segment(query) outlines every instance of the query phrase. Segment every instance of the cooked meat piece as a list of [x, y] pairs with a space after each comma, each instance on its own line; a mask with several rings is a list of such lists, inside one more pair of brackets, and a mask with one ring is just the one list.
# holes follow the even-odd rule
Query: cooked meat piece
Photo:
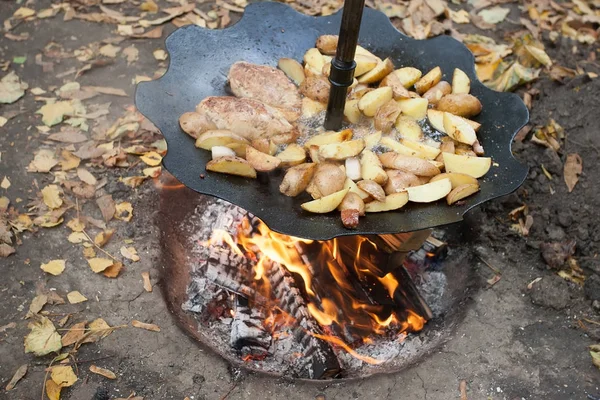
[[204, 132], [208, 130], [216, 129], [215, 125], [207, 119], [205, 115], [202, 115], [195, 112], [187, 112], [182, 115], [179, 120], [180, 125], [183, 131], [191, 136], [196, 139]]
[[219, 129], [225, 129], [251, 140], [263, 137], [270, 137], [294, 131], [296, 128], [290, 124], [278, 110], [263, 103], [258, 101], [246, 98], [210, 96], [200, 102], [196, 108], [196, 112], [205, 117]]
[[241, 61], [233, 64], [230, 69], [228, 79], [232, 91], [237, 97], [255, 99], [280, 110], [288, 121], [292, 122], [298, 119], [301, 114], [301, 98], [298, 90], [295, 84], [280, 70], [269, 66], [253, 64]]
[[330, 84], [328, 79], [324, 77], [320, 76], [310, 76], [305, 79], [300, 86], [300, 91], [303, 95], [321, 103], [326, 104], [328, 103], [329, 96], [330, 90]]

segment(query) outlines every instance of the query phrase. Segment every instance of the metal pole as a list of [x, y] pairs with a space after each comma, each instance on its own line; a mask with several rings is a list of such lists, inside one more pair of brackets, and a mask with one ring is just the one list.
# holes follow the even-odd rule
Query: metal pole
[[352, 84], [356, 65], [354, 59], [365, 1], [366, 0], [345, 0], [342, 17], [336, 54], [335, 58], [331, 61], [331, 67], [329, 79], [331, 86], [324, 127], [329, 130], [338, 130], [342, 127], [343, 114], [347, 93], [347, 88]]

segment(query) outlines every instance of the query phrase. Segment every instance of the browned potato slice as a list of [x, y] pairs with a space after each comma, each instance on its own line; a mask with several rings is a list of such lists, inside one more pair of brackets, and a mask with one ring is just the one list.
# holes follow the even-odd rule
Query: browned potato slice
[[388, 176], [388, 180], [384, 188], [384, 190], [387, 195], [400, 192], [405, 191], [408, 187], [421, 185], [421, 180], [415, 175], [411, 173], [403, 171], [397, 170], [388, 170], [386, 172]]
[[390, 58], [386, 58], [384, 61], [380, 62], [377, 66], [367, 73], [363, 75], [358, 78], [359, 83], [372, 83], [380, 81], [391, 72], [394, 70], [394, 66]]
[[359, 122], [362, 114], [361, 113], [359, 108], [358, 105], [359, 100], [357, 99], [352, 99], [354, 100], [350, 100], [346, 101], [344, 110], [344, 114], [350, 123], [355, 124]]
[[475, 178], [478, 178], [486, 174], [489, 170], [491, 166], [491, 158], [487, 157], [475, 157], [446, 153], [442, 153], [444, 160], [445, 168], [447, 172], [455, 172], [467, 174]]
[[434, 86], [439, 83], [442, 77], [442, 72], [440, 66], [434, 68], [425, 75], [414, 84], [415, 89], [417, 93], [422, 94]]
[[427, 99], [429, 103], [435, 105], [443, 96], [452, 93], [452, 86], [448, 82], [444, 81], [440, 81], [440, 82], [431, 88], [423, 94], [423, 98]]
[[470, 90], [470, 80], [465, 72], [457, 68], [453, 71], [452, 88], [452, 93], [458, 94], [463, 93], [469, 94]]
[[380, 58], [367, 50], [359, 45], [356, 48], [355, 54], [360, 55], [366, 56], [377, 59], [380, 63], [381, 62], [381, 58]]
[[452, 114], [467, 118], [475, 116], [481, 112], [482, 106], [478, 99], [470, 94], [461, 93], [459, 94], [450, 94], [443, 97], [437, 104], [437, 110], [451, 113]]
[[425, 98], [412, 98], [408, 99], [401, 99], [397, 101], [402, 113], [403, 114], [411, 117], [418, 120], [425, 118], [427, 112], [428, 104], [428, 100]]
[[357, 186], [362, 190], [372, 196], [375, 200], [380, 201], [385, 201], [385, 193], [382, 187], [374, 181], [370, 180], [363, 180], [358, 182], [357, 181]]
[[306, 154], [305, 149], [295, 143], [291, 143], [293, 144], [288, 145], [286, 149], [275, 156], [281, 160], [281, 167], [287, 167], [292, 166], [304, 163], [306, 159]]
[[[443, 124], [443, 118], [444, 112], [439, 110], [429, 109], [427, 112], [427, 117], [429, 122], [433, 128], [443, 133], [446, 133]], [[465, 121], [477, 132], [481, 125], [478, 123], [469, 119], [460, 117]]]
[[475, 132], [473, 128], [462, 118], [449, 113], [445, 111], [443, 119], [444, 124], [444, 128], [448, 136], [459, 142], [464, 143], [469, 145], [473, 145], [477, 141], [477, 137]]
[[348, 192], [348, 189], [343, 189], [339, 191], [312, 201], [301, 204], [301, 207], [305, 210], [314, 213], [327, 213], [332, 211], [336, 209], [342, 201], [345, 196]]
[[378, 201], [374, 201], [366, 204], [365, 209], [366, 212], [382, 212], [395, 210], [399, 209], [405, 205], [408, 201], [408, 196], [407, 192], [401, 192], [388, 195], [383, 202]]
[[251, 146], [253, 147], [257, 150], [270, 155], [274, 155], [277, 151], [277, 145], [276, 145], [271, 141], [267, 138], [259, 138], [251, 141]]
[[203, 115], [196, 112], [187, 112], [182, 115], [179, 119], [180, 126], [184, 132], [196, 139], [204, 132], [210, 130], [216, 129], [216, 126], [211, 122]]
[[313, 163], [305, 163], [290, 168], [286, 173], [279, 188], [281, 193], [287, 196], [294, 197], [303, 192], [311, 181], [313, 177], [316, 165]]
[[378, 59], [374, 58], [368, 56], [357, 54], [354, 60], [356, 63], [356, 67], [354, 76], [359, 77], [364, 74], [374, 69], [378, 64]]
[[378, 145], [380, 141], [382, 136], [382, 132], [381, 131], [377, 131], [375, 132], [367, 135], [363, 137], [363, 138], [365, 142], [365, 149], [370, 150], [371, 150], [376, 146]]
[[401, 111], [399, 105], [395, 100], [391, 99], [377, 110], [374, 117], [374, 128], [385, 133], [389, 133], [391, 130]]
[[209, 171], [251, 178], [256, 178], [256, 172], [252, 166], [244, 159], [237, 157], [228, 156], [214, 159], [210, 161], [206, 165], [206, 169]]
[[413, 140], [400, 139], [400, 143], [409, 148], [416, 150], [421, 158], [425, 158], [430, 160], [434, 160], [440, 153], [440, 149], [436, 148], [437, 147], [430, 146], [421, 142], [411, 141]]
[[339, 143], [335, 143], [327, 144], [320, 146], [319, 150], [319, 154], [320, 158], [332, 160], [345, 160], [346, 158], [353, 157], [359, 154], [365, 148], [365, 144], [363, 139], [357, 139]]
[[372, 180], [379, 184], [384, 184], [387, 180], [387, 175], [383, 169], [380, 161], [378, 157], [372, 151], [368, 150], [364, 150], [361, 157], [361, 175], [363, 179]]
[[316, 44], [316, 48], [318, 48], [321, 53], [328, 55], [335, 55], [336, 53], [338, 41], [338, 35], [322, 35], [317, 38]]
[[308, 97], [302, 97], [302, 116], [306, 118], [311, 118], [320, 113], [326, 110], [326, 104], [319, 102]]
[[255, 170], [262, 172], [267, 172], [271, 171], [275, 169], [280, 165], [281, 161], [279, 158], [273, 156], [259, 151], [250, 146], [246, 147], [246, 159]]
[[323, 133], [314, 136], [307, 140], [304, 147], [309, 147], [314, 145], [319, 146], [335, 143], [339, 143], [351, 139], [353, 134], [351, 129], [346, 129], [339, 131], [327, 131]]
[[195, 146], [206, 150], [210, 150], [214, 146], [226, 146], [229, 144], [234, 143], [249, 144], [248, 140], [243, 137], [226, 130], [211, 130], [203, 133], [199, 135], [195, 143]]
[[313, 199], [318, 199], [322, 197], [324, 197], [323, 196], [318, 189], [315, 183], [314, 179], [312, 180], [311, 180], [306, 189], [306, 192], [310, 194]]
[[436, 201], [446, 196], [452, 189], [450, 181], [448, 178], [432, 182], [422, 185], [407, 188], [409, 199], [409, 201], [415, 202], [426, 203]]
[[448, 205], [454, 204], [458, 201], [463, 199], [479, 191], [479, 183], [473, 184], [465, 184], [458, 186], [451, 191], [447, 196], [447, 201]]
[[455, 142], [450, 138], [446, 136], [442, 138], [442, 142], [440, 146], [440, 152], [441, 152], [436, 159], [436, 161], [444, 162], [443, 161], [443, 153], [446, 152], [454, 154], [455, 152]]
[[358, 107], [362, 111], [364, 115], [371, 117], [375, 115], [378, 109], [392, 99], [392, 89], [389, 87], [382, 87], [371, 91], [367, 93], [359, 100]]
[[324, 104], [327, 104], [329, 96], [330, 84], [327, 78], [320, 76], [308, 76], [302, 83], [299, 88], [301, 94], [314, 100]]
[[317, 76], [321, 74], [324, 64], [325, 65], [326, 61], [322, 54], [321, 54], [317, 48], [310, 48], [305, 54], [303, 58], [305, 65], [305, 73], [308, 72], [307, 76], [313, 75]]
[[417, 150], [410, 148], [399, 142], [390, 137], [383, 137], [380, 142], [381, 145], [399, 154], [416, 157], [424, 158]]
[[355, 182], [348, 178], [345, 182], [344, 184], [344, 188], [348, 188], [350, 193], [351, 192], [356, 193], [363, 201], [367, 201], [368, 199], [372, 199], [370, 195], [359, 188], [358, 187]]
[[300, 85], [304, 81], [305, 77], [304, 69], [301, 64], [297, 61], [293, 59], [289, 58], [281, 58], [278, 62], [278, 66], [286, 75], [289, 78], [297, 85]]
[[432, 162], [416, 157], [407, 156], [392, 152], [388, 152], [379, 156], [381, 162], [384, 167], [387, 168], [402, 170], [408, 172], [421, 176], [434, 176], [439, 174], [440, 172], [439, 168], [435, 166]]
[[393, 98], [397, 100], [403, 98], [411, 98], [409, 91], [405, 88], [400, 79], [395, 72], [392, 72], [383, 79], [380, 84], [379, 87], [387, 86], [392, 88], [393, 94]]
[[420, 79], [422, 75], [421, 71], [415, 68], [411, 67], [404, 67], [392, 72], [399, 80], [404, 87], [408, 88], [412, 86]]
[[477, 179], [469, 175], [461, 173], [450, 173], [446, 172], [438, 175], [432, 178], [431, 178], [430, 182], [434, 182], [441, 179], [450, 179], [453, 189], [459, 186], [467, 184], [478, 184]]
[[341, 211], [345, 210], [354, 209], [359, 211], [359, 215], [364, 216], [365, 214], [365, 204], [361, 197], [357, 194], [349, 191], [344, 198], [342, 202], [339, 206], [338, 209]]
[[423, 132], [421, 127], [417, 121], [413, 118], [405, 115], [401, 115], [397, 118], [395, 127], [398, 132], [402, 138], [410, 140], [418, 141], [423, 138]]
[[313, 145], [312, 144], [309, 148], [309, 155], [313, 163], [318, 163], [322, 161], [319, 156], [319, 146]]
[[320, 163], [317, 167], [313, 180], [319, 193], [324, 196], [331, 194], [340, 190], [343, 188], [346, 180], [345, 172], [337, 165], [329, 163]]

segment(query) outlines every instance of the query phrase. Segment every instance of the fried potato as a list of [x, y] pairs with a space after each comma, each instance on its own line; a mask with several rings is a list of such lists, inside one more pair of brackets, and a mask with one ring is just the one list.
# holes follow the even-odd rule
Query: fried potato
[[371, 133], [364, 136], [363, 138], [365, 142], [365, 149], [370, 150], [371, 150], [376, 146], [378, 145], [380, 141], [382, 136], [382, 132], [381, 131], [378, 131]]
[[389, 152], [380, 155], [379, 158], [383, 166], [386, 168], [396, 169], [412, 173], [419, 176], [434, 176], [440, 174], [439, 168], [429, 161], [420, 158], [403, 155], [393, 152]]
[[464, 143], [469, 145], [473, 145], [477, 141], [477, 137], [474, 129], [462, 118], [449, 113], [445, 111], [443, 118], [444, 128], [448, 136], [459, 142]]
[[387, 195], [391, 194], [406, 191], [407, 187], [422, 185], [421, 180], [415, 175], [411, 173], [403, 171], [397, 170], [387, 170], [388, 180], [384, 187], [384, 190]]
[[375, 115], [378, 109], [392, 99], [392, 89], [389, 87], [381, 87], [367, 93], [359, 100], [358, 107], [362, 111], [364, 115], [371, 117]]
[[354, 59], [356, 66], [354, 76], [359, 77], [372, 70], [378, 65], [378, 59], [368, 56], [364, 55], [356, 54]]
[[421, 140], [423, 137], [423, 132], [421, 127], [417, 121], [413, 118], [405, 115], [400, 115], [397, 119], [395, 125], [396, 129], [402, 138], [405, 139], [417, 141]]
[[[443, 119], [444, 112], [439, 110], [429, 109], [427, 112], [427, 117], [429, 122], [432, 127], [442, 133], [446, 133], [444, 126]], [[478, 123], [469, 119], [460, 117], [464, 120], [476, 131], [480, 128], [481, 124]]]
[[213, 130], [217, 128], [216, 125], [209, 121], [207, 117], [199, 113], [195, 112], [186, 112], [180, 116], [179, 121], [180, 126], [183, 131], [189, 135], [196, 139], [203, 133], [209, 130]]
[[323, 133], [314, 136], [307, 140], [304, 147], [309, 147], [314, 145], [319, 146], [336, 143], [340, 143], [347, 140], [351, 139], [353, 134], [351, 129], [346, 129], [339, 131], [327, 131]]
[[380, 201], [385, 201], [385, 193], [382, 187], [374, 181], [370, 180], [362, 180], [357, 182], [357, 186], [362, 190], [372, 196], [375, 200]]
[[397, 101], [402, 113], [403, 114], [414, 118], [418, 120], [425, 118], [427, 112], [428, 104], [428, 100], [424, 98], [412, 98], [408, 99], [401, 99]]
[[445, 81], [441, 81], [438, 83], [423, 94], [423, 98], [427, 99], [429, 103], [434, 105], [438, 103], [438, 102], [443, 96], [451, 93], [452, 89], [451, 85]]
[[476, 157], [446, 153], [442, 153], [446, 171], [451, 173], [456, 172], [466, 174], [476, 178], [482, 177], [484, 175], [488, 172], [491, 166], [491, 158], [487, 157]]
[[304, 163], [306, 159], [306, 153], [304, 149], [300, 146], [294, 143], [288, 145], [286, 149], [275, 156], [281, 160], [281, 167], [287, 167], [292, 166]]
[[281, 58], [278, 62], [278, 67], [284, 72], [287, 77], [293, 81], [296, 85], [300, 85], [304, 81], [305, 77], [304, 69], [301, 64], [297, 61], [293, 59], [289, 58]]
[[387, 58], [383, 61], [378, 63], [376, 67], [371, 70], [367, 73], [359, 77], [358, 80], [359, 83], [372, 83], [377, 82], [385, 78], [388, 74], [394, 70], [394, 66], [390, 58]]
[[365, 148], [365, 144], [363, 139], [357, 139], [339, 143], [335, 143], [327, 144], [320, 146], [319, 150], [319, 154], [320, 158], [332, 160], [345, 160], [346, 158], [353, 157], [359, 154]]
[[414, 85], [422, 76], [422, 72], [416, 68], [410, 67], [404, 67], [394, 71], [392, 74], [396, 76], [404, 87], [408, 89], [410, 87]]
[[[447, 136], [442, 138], [442, 141], [440, 146], [440, 150], [443, 154], [443, 152], [448, 152], [454, 154], [455, 152], [455, 143], [453, 139]], [[441, 157], [441, 153], [438, 157], [438, 158]]]
[[317, 38], [316, 44], [316, 48], [318, 48], [321, 53], [328, 55], [335, 55], [337, 50], [338, 39], [338, 35], [322, 35]]
[[367, 193], [360, 189], [355, 182], [350, 179], [346, 179], [344, 183], [344, 188], [345, 188], [349, 189], [349, 193], [350, 192], [356, 193], [364, 202], [372, 197]]
[[323, 196], [318, 189], [313, 178], [310, 182], [306, 188], [306, 192], [311, 195], [312, 198], [314, 199], [318, 199], [322, 197], [324, 197]]
[[374, 117], [374, 128], [385, 133], [389, 133], [401, 112], [400, 107], [397, 102], [393, 99], [391, 99], [377, 110]]
[[290, 197], [294, 197], [302, 193], [307, 188], [313, 177], [316, 165], [313, 163], [304, 163], [290, 168], [286, 173], [279, 187], [280, 192], [285, 195]]
[[445, 179], [449, 179], [452, 185], [452, 189], [462, 185], [469, 184], [478, 184], [477, 179], [469, 175], [461, 173], [455, 173], [457, 172], [451, 173], [447, 172], [438, 175], [432, 178], [431, 178], [430, 182], [434, 182], [438, 180]]
[[259, 151], [250, 146], [246, 147], [246, 159], [255, 170], [262, 172], [269, 172], [277, 168], [281, 163], [281, 159], [265, 153]]
[[438, 66], [431, 70], [417, 81], [414, 85], [416, 92], [422, 95], [423, 94], [438, 83], [439, 83], [442, 77], [442, 73], [441, 68]]
[[303, 58], [305, 65], [305, 73], [308, 72], [308, 76], [312, 75], [315, 76], [321, 75], [322, 69], [326, 62], [323, 56], [317, 48], [310, 48], [305, 54]]
[[364, 150], [362, 154], [360, 162], [361, 164], [361, 175], [363, 179], [372, 180], [381, 185], [385, 184], [387, 180], [387, 175], [383, 169], [380, 159], [372, 151], [368, 150]]
[[479, 191], [479, 183], [473, 184], [465, 184], [458, 186], [451, 191], [447, 196], [447, 201], [448, 205], [454, 204], [458, 201], [463, 199]]
[[339, 191], [312, 201], [301, 204], [301, 207], [305, 210], [314, 213], [327, 213], [332, 211], [336, 209], [340, 204], [349, 190], [347, 189], [343, 189]]
[[410, 148], [399, 142], [395, 140], [390, 137], [383, 137], [380, 142], [381, 145], [399, 154], [415, 157], [419, 157], [423, 158], [417, 150]]
[[396, 210], [402, 208], [408, 201], [408, 196], [407, 192], [400, 192], [388, 195], [383, 202], [378, 201], [374, 201], [369, 203], [365, 205], [365, 211], [369, 213], [370, 212], [382, 212]]
[[277, 145], [276, 145], [271, 141], [267, 138], [259, 138], [251, 141], [251, 146], [257, 150], [264, 153], [271, 155], [274, 155], [277, 151]]
[[460, 93], [458, 94], [450, 94], [443, 97], [440, 100], [437, 105], [437, 110], [451, 113], [452, 114], [467, 118], [472, 117], [480, 113], [482, 108], [481, 102], [475, 97], [469, 94]]
[[427, 203], [436, 201], [448, 195], [452, 189], [450, 180], [447, 178], [421, 185], [407, 188], [409, 201], [423, 203]]
[[351, 179], [355, 181], [362, 179], [361, 170], [361, 166], [359, 158], [355, 157], [350, 157], [345, 160], [345, 171], [347, 178]]
[[362, 115], [358, 106], [359, 99], [354, 99], [346, 101], [344, 109], [344, 114], [350, 123], [355, 124], [359, 122]]
[[463, 93], [468, 94], [470, 91], [470, 85], [471, 83], [469, 78], [465, 72], [457, 68], [453, 71], [452, 86], [452, 93], [459, 94]]
[[400, 79], [394, 71], [386, 76], [380, 83], [379, 87], [387, 86], [392, 88], [393, 94], [393, 98], [397, 100], [404, 98], [410, 98], [411, 96], [408, 90], [404, 86]]
[[421, 158], [425, 158], [430, 160], [434, 160], [440, 153], [440, 149], [427, 145], [423, 143], [404, 139], [400, 139], [400, 143], [407, 147], [417, 151]]
[[345, 196], [343, 200], [338, 207], [338, 210], [342, 211], [347, 210], [354, 209], [359, 211], [359, 215], [364, 216], [365, 214], [365, 204], [361, 197], [356, 193], [349, 191]]
[[320, 163], [322, 161], [320, 157], [319, 156], [319, 146], [315, 145], [311, 145], [308, 150], [310, 158], [311, 158], [312, 162], [316, 163]]
[[249, 145], [251, 144], [239, 142], [233, 142], [226, 145], [225, 146], [233, 150], [234, 151], [236, 156], [241, 158], [245, 158], [246, 154], [246, 150]]
[[206, 170], [220, 173], [240, 176], [250, 178], [256, 178], [256, 171], [247, 161], [241, 158], [232, 156], [226, 156], [211, 160], [206, 165]]
[[319, 102], [325, 104], [328, 102], [330, 88], [330, 84], [327, 78], [320, 76], [308, 76], [302, 83], [299, 88], [301, 94], [311, 99]]
[[381, 58], [372, 53], [361, 46], [359, 45], [357, 45], [355, 53], [357, 55], [361, 55], [366, 56], [377, 59], [380, 63], [381, 62]]
[[319, 193], [323, 196], [325, 196], [338, 191], [342, 189], [347, 178], [346, 179], [345, 173], [338, 165], [330, 163], [319, 163], [314, 174], [313, 180]]
[[226, 146], [229, 144], [234, 143], [249, 144], [249, 141], [243, 137], [226, 130], [209, 130], [199, 135], [195, 143], [195, 146], [206, 150], [210, 150], [214, 146]]
[[301, 113], [304, 118], [311, 118], [320, 113], [326, 110], [326, 104], [319, 102], [308, 97], [303, 97], [302, 100]]

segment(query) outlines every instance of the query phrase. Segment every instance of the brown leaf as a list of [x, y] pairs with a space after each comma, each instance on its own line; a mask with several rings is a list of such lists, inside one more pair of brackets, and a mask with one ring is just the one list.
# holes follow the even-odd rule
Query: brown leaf
[[147, 38], [152, 39], [161, 38], [162, 36], [163, 30], [163, 26], [159, 26], [146, 32], [142, 34], [137, 34], [131, 36], [134, 38]]
[[142, 272], [143, 284], [144, 289], [148, 292], [152, 292], [153, 289], [151, 284], [149, 272], [145, 271], [146, 272]]
[[77, 171], [77, 176], [78, 176], [80, 180], [89, 185], [95, 186], [97, 183], [97, 179], [87, 170], [83, 168], [78, 168]]
[[153, 324], [144, 323], [137, 320], [133, 320], [132, 322], [132, 326], [143, 329], [156, 332], [160, 332], [160, 328], [157, 325]]
[[140, 258], [135, 248], [131, 246], [129, 247], [121, 246], [120, 251], [121, 255], [126, 258], [135, 262], [136, 262], [140, 260]]
[[79, 165], [81, 160], [70, 152], [66, 150], [62, 150], [61, 153], [61, 158], [59, 162], [60, 165], [62, 170], [66, 171], [77, 168]]
[[87, 136], [78, 129], [68, 128], [67, 129], [61, 130], [61, 132], [50, 134], [48, 137], [48, 139], [59, 142], [66, 143], [80, 143], [84, 142], [88, 140]]
[[6, 387], [5, 391], [9, 391], [12, 390], [21, 379], [25, 376], [27, 372], [28, 366], [27, 364], [24, 364], [19, 367]]
[[133, 208], [130, 202], [122, 202], [117, 204], [116, 203], [116, 207], [115, 218], [128, 222], [132, 220], [133, 214]]
[[103, 319], [99, 318], [89, 324], [88, 329], [90, 330], [86, 333], [86, 337], [81, 341], [81, 344], [86, 343], [92, 343], [96, 342], [101, 339], [106, 337], [116, 329], [116, 327], [110, 327]]
[[117, 278], [123, 268], [123, 264], [120, 262], [114, 262], [113, 265], [104, 270], [102, 273], [105, 277], [112, 278]]
[[116, 211], [115, 204], [112, 195], [104, 195], [95, 200], [101, 211], [104, 221], [108, 222], [112, 219]]
[[48, 302], [48, 298], [47, 296], [42, 294], [35, 297], [31, 302], [27, 316], [25, 318], [27, 319], [39, 313]]
[[42, 172], [46, 173], [50, 171], [58, 162], [55, 158], [53, 150], [41, 149], [35, 155], [34, 159], [27, 168], [27, 172]]
[[128, 96], [126, 92], [122, 89], [110, 87], [92, 86], [86, 86], [81, 89], [88, 90], [90, 90], [101, 94], [112, 95], [126, 97]]
[[90, 371], [91, 372], [105, 377], [113, 380], [117, 378], [115, 374], [111, 371], [107, 369], [98, 367], [94, 365], [91, 365], [89, 369]]
[[107, 229], [97, 234], [94, 239], [94, 243], [99, 247], [103, 247], [110, 239], [115, 231], [112, 229]]
[[567, 186], [569, 192], [572, 192], [577, 183], [579, 179], [579, 175], [581, 174], [583, 169], [582, 160], [580, 156], [576, 153], [568, 154], [566, 161], [564, 165], [564, 179]]
[[75, 324], [71, 327], [61, 339], [63, 348], [64, 347], [71, 345], [77, 342], [82, 339], [85, 334], [85, 327], [87, 322], [83, 321]]
[[16, 250], [11, 246], [7, 244], [3, 243], [0, 243], [0, 257], [4, 257], [5, 258], [12, 254], [14, 254]]

